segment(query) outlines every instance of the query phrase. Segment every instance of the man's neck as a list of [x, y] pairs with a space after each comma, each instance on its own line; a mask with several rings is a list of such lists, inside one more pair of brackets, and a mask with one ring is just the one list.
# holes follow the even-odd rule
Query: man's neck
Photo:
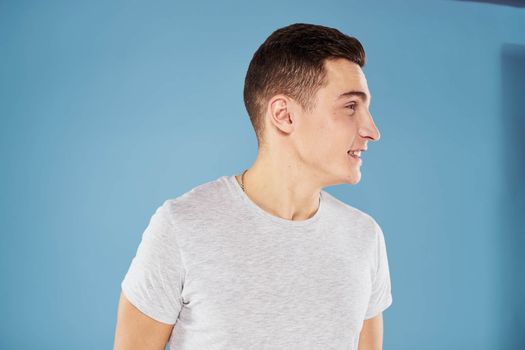
[[[311, 181], [304, 175], [304, 171], [288, 161], [268, 157], [264, 158], [258, 157], [255, 163], [247, 171], [244, 176], [244, 186], [246, 195], [257, 205], [262, 209], [271, 214], [284, 219], [297, 221], [311, 218], [317, 211], [319, 207], [320, 193], [321, 189], [318, 184]], [[236, 176], [237, 182], [241, 183], [241, 175]]]

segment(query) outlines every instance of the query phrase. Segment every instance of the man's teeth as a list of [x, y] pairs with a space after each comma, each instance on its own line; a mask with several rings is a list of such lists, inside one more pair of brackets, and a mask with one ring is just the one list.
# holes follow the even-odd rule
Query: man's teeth
[[353, 156], [355, 156], [360, 157], [361, 155], [361, 151], [351, 151], [351, 149], [348, 153]]

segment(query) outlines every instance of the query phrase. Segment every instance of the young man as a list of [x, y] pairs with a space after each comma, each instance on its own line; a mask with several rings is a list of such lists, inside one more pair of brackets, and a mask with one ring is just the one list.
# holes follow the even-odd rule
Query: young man
[[381, 349], [383, 332], [382, 312], [393, 303], [385, 241], [381, 228], [371, 216], [337, 199], [321, 188], [337, 184], [357, 184], [360, 179], [361, 154], [367, 149], [369, 141], [377, 141], [381, 137], [369, 111], [371, 97], [362, 68], [365, 63], [365, 52], [359, 41], [332, 28], [300, 23], [278, 29], [261, 45], [252, 58], [245, 80], [244, 100], [258, 140], [259, 153], [253, 165], [238, 175], [223, 176], [199, 186], [174, 199], [167, 199], [153, 215], [122, 284], [114, 349], [163, 349], [168, 341], [172, 350], [207, 349]]

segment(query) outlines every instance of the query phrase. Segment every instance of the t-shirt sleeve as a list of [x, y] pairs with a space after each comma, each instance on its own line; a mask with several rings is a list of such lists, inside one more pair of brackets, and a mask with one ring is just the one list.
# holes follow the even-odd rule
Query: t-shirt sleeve
[[375, 255], [376, 271], [374, 278], [373, 276], [371, 294], [367, 310], [365, 314], [365, 320], [376, 316], [381, 312], [388, 308], [392, 303], [391, 283], [390, 278], [389, 267], [386, 246], [384, 235], [380, 227], [374, 219], [374, 225], [376, 233], [376, 257]]
[[152, 216], [147, 227], [142, 234], [142, 238], [135, 255], [124, 278], [121, 283], [122, 292], [133, 305], [146, 315], [160, 322], [171, 325], [175, 324], [182, 306], [182, 300], [181, 295], [183, 286], [184, 270], [179, 247], [175, 239], [175, 233], [171, 216], [171, 207], [170, 200], [166, 200], [156, 211]]

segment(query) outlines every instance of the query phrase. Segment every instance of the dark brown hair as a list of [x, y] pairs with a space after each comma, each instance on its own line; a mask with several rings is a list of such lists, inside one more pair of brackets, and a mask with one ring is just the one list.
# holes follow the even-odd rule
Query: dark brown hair
[[357, 64], [362, 68], [365, 64], [365, 52], [363, 47], [357, 39], [342, 33], [336, 29], [324, 26], [304, 23], [296, 23], [291, 25], [278, 29], [271, 34], [255, 52], [249, 65], [245, 79], [244, 92], [244, 102], [252, 124], [256, 134], [259, 147], [264, 143], [263, 136], [264, 121], [263, 119], [267, 102], [273, 96], [280, 93], [284, 94], [296, 100], [305, 110], [310, 111], [314, 106], [314, 97], [319, 88], [327, 84], [324, 63], [326, 59], [345, 58]]

